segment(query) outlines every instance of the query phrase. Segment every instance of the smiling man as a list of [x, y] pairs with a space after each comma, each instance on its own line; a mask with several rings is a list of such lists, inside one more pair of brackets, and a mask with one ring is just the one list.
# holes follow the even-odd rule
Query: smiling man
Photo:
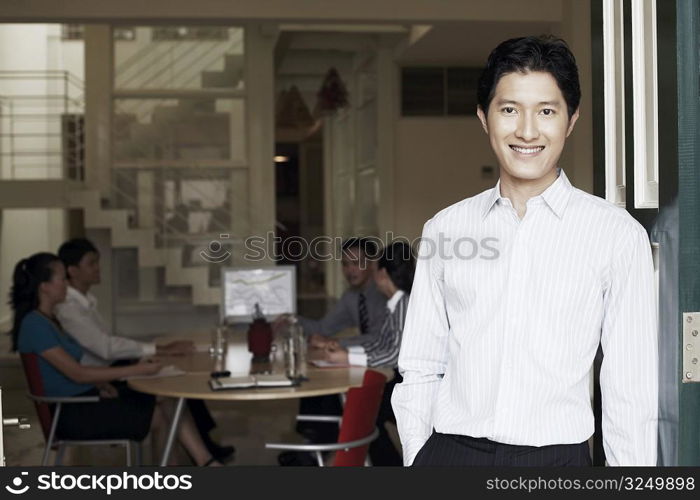
[[[479, 82], [477, 113], [500, 165], [500, 178], [496, 187], [444, 209], [425, 224], [398, 366], [404, 378], [394, 391], [392, 399], [407, 465], [451, 465], [576, 466], [591, 465], [587, 441], [595, 430], [589, 391], [589, 378], [597, 348], [602, 345], [604, 357], [601, 373], [604, 448], [610, 465], [656, 465], [658, 367], [653, 268], [647, 233], [626, 211], [573, 187], [558, 164], [567, 137], [571, 134], [579, 115], [580, 88], [575, 60], [564, 41], [551, 37], [529, 37], [507, 40], [492, 51]], [[463, 258], [455, 244], [466, 236], [478, 240], [496, 238], [498, 258]]]

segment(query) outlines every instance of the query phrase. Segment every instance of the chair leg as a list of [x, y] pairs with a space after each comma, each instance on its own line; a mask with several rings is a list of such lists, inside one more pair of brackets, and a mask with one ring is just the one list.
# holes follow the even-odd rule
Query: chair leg
[[131, 468], [132, 464], [132, 453], [131, 446], [132, 442], [131, 440], [127, 440], [125, 444], [126, 456], [126, 466]]
[[315, 456], [319, 467], [323, 467], [325, 466], [322, 454], [320, 451], [315, 451]]
[[372, 465], [372, 463], [368, 452], [367, 454], [364, 461], [364, 466], [369, 467], [373, 466]]
[[48, 464], [48, 459], [51, 449], [51, 441], [47, 440], [42, 457], [41, 466], [47, 466]]
[[61, 443], [58, 446], [57, 453], [56, 451], [55, 465], [60, 466], [58, 465], [62, 465], [62, 462], [66, 446], [65, 444]]
[[49, 434], [44, 452], [42, 459], [42, 466], [47, 466], [50, 450], [52, 449], [55, 437], [56, 429], [58, 420], [60, 416], [62, 405], [61, 403], [57, 403], [55, 407], [54, 413]]

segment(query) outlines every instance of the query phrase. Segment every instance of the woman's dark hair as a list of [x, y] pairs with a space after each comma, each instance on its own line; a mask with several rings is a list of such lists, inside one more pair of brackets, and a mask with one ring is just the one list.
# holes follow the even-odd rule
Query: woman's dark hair
[[12, 337], [12, 350], [16, 352], [19, 332], [21, 324], [25, 316], [38, 307], [39, 303], [39, 284], [52, 280], [53, 271], [50, 264], [61, 261], [58, 256], [47, 252], [41, 252], [19, 261], [15, 267], [13, 275], [13, 282], [10, 294], [10, 304], [14, 312], [13, 325], [10, 333]]
[[378, 269], [385, 269], [394, 285], [401, 290], [408, 294], [411, 292], [415, 268], [415, 262], [411, 246], [408, 242], [394, 242], [386, 247], [378, 261]]
[[62, 244], [58, 251], [58, 256], [64, 264], [67, 270], [69, 266], [78, 266], [83, 257], [88, 253], [93, 252], [99, 254], [98, 250], [90, 240], [83, 238], [74, 238]]
[[498, 45], [490, 54], [486, 65], [478, 81], [477, 96], [478, 104], [486, 115], [490, 104], [493, 98], [497, 84], [504, 75], [515, 72], [525, 73], [531, 71], [546, 72], [552, 75], [563, 95], [567, 105], [568, 117], [571, 118], [579, 106], [581, 94], [577, 65], [574, 57], [565, 41], [550, 35], [514, 38], [507, 40]]

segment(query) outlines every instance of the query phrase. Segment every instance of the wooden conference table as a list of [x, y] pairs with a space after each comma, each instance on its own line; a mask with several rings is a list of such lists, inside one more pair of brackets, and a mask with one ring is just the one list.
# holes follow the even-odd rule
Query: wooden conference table
[[[309, 364], [307, 375], [308, 380], [295, 387], [237, 389], [233, 390], [213, 391], [209, 385], [210, 373], [221, 368], [221, 360], [216, 358], [205, 352], [196, 352], [190, 355], [165, 357], [161, 359], [165, 365], [171, 364], [187, 373], [180, 375], [164, 377], [130, 379], [127, 384], [133, 389], [144, 393], [176, 399], [176, 406], [165, 447], [160, 462], [160, 466], [166, 466], [174, 443], [186, 399], [196, 399], [222, 401], [274, 400], [338, 394], [346, 393], [350, 388], [361, 386], [366, 367], [349, 367], [315, 368]], [[265, 372], [284, 373], [284, 365], [277, 358], [273, 363], [253, 363], [250, 373], [260, 373]], [[389, 369], [377, 369], [388, 376], [392, 376]]]

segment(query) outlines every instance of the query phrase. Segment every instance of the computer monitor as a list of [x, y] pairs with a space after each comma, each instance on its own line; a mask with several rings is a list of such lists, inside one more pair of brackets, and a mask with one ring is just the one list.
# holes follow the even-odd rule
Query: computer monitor
[[272, 266], [260, 268], [223, 268], [221, 272], [221, 304], [220, 313], [221, 321], [228, 324], [252, 322], [256, 302], [260, 307], [268, 321], [283, 313], [296, 313], [296, 268], [292, 266]]

